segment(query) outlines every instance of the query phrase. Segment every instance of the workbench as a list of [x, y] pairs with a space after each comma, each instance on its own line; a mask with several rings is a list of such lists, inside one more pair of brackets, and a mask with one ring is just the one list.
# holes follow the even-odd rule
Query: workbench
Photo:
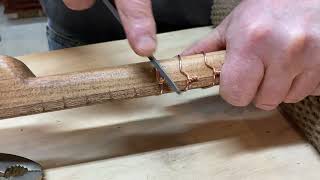
[[[0, 152], [15, 154], [29, 158], [42, 164], [46, 172], [46, 179], [51, 180], [69, 179], [74, 180], [102, 179], [107, 180], [182, 180], [241, 179], [278, 180], [282, 179], [299, 180], [304, 179], [313, 180], [320, 179], [320, 161], [318, 152], [304, 139], [290, 122], [283, 118], [278, 111], [265, 112], [258, 110], [252, 106], [244, 108], [233, 107], [222, 100], [218, 94], [218, 87], [188, 91], [182, 95], [170, 94], [158, 96], [118, 101], [116, 100], [103, 104], [60, 111], [8, 119], [0, 120]], [[57, 74], [146, 61], [147, 59], [135, 55], [130, 49], [126, 40], [110, 42], [17, 57], [25, 63], [37, 76]], [[162, 59], [175, 56], [186, 47], [210, 32], [210, 27], [205, 27], [162, 34], [158, 35], [159, 45], [156, 57]]]

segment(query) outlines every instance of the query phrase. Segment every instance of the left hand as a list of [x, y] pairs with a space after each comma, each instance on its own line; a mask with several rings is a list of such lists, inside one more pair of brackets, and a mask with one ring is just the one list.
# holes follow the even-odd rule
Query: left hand
[[275, 109], [281, 102], [294, 103], [299, 101], [310, 95], [320, 95], [320, 0], [297, 1], [289, 0], [244, 0], [233, 11], [211, 34], [184, 51], [183, 55], [187, 55], [204, 52], [210, 52], [225, 49], [227, 53], [225, 63], [222, 69], [220, 89], [221, 96], [228, 102], [237, 106], [245, 106], [252, 102], [259, 108], [266, 110], [270, 110]]

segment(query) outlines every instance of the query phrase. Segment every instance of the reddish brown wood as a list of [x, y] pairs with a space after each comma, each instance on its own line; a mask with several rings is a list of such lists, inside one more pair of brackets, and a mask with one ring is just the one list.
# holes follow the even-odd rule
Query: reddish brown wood
[[39, 10], [41, 9], [41, 6], [39, 1], [37, 0], [3, 0], [4, 5], [5, 9], [5, 13], [14, 13], [22, 11]]
[[[0, 118], [5, 118], [65, 109], [94, 104], [116, 99], [134, 98], [148, 96], [159, 95], [160, 89], [157, 81], [155, 77], [155, 71], [148, 62], [94, 70], [90, 71], [78, 72], [51, 76], [37, 77], [19, 60], [8, 57], [1, 57], [0, 62]], [[213, 82], [213, 71], [204, 64], [203, 54], [183, 58], [183, 70], [192, 76], [198, 76], [199, 80], [191, 85], [191, 89], [212, 86]], [[179, 70], [178, 58], [169, 59], [161, 61], [161, 64], [182, 91], [186, 85], [186, 78]], [[224, 59], [224, 52], [215, 52], [207, 55], [209, 64], [220, 70]], [[164, 93], [168, 93], [169, 89], [165, 88]]]

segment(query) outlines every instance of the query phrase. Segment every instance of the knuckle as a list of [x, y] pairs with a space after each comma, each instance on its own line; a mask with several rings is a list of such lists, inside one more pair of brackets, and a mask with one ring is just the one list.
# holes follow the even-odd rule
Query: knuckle
[[249, 105], [251, 101], [251, 97], [245, 93], [241, 92], [243, 91], [235, 90], [228, 91], [230, 92], [223, 92], [225, 91], [220, 92], [222, 98], [232, 105], [242, 107], [244, 107]]
[[308, 32], [301, 30], [295, 32], [294, 33], [293, 31], [289, 37], [288, 42], [288, 46], [287, 53], [291, 53], [290, 54], [299, 52], [303, 50], [306, 45], [306, 43], [313, 37], [310, 35], [306, 33]]
[[269, 36], [271, 35], [272, 31], [271, 27], [266, 24], [257, 24], [259, 25], [254, 24], [249, 26], [248, 25], [247, 31], [248, 39], [251, 44], [256, 44], [254, 43], [260, 42], [264, 40]]
[[155, 31], [155, 27], [152, 21], [150, 21], [147, 19], [140, 19], [139, 22], [132, 23], [130, 27], [132, 31], [133, 29], [137, 34], [141, 33], [139, 34], [145, 34], [150, 32], [151, 31]]
[[[263, 76], [263, 67], [262, 63], [260, 64], [251, 63], [248, 66], [248, 63], [239, 61], [233, 59], [236, 63], [229, 64], [227, 63], [222, 69], [222, 73], [220, 79], [220, 93], [223, 98], [229, 103], [235, 106], [239, 106], [241, 107], [249, 105], [252, 101], [256, 94], [258, 87]], [[253, 70], [250, 74], [246, 73], [251, 70], [252, 68]], [[237, 57], [239, 56], [241, 55], [237, 55]], [[245, 65], [241, 65], [244, 63]]]

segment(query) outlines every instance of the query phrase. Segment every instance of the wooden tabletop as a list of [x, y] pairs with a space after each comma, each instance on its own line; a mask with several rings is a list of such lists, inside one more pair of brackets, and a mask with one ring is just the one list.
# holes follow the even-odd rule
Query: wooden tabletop
[[[99, 105], [4, 120], [0, 121], [0, 152], [15, 154], [30, 158], [41, 163], [46, 170], [47, 180], [71, 179], [76, 180], [100, 179], [107, 180], [175, 180], [248, 179], [271, 180], [284, 179], [297, 180], [306, 179], [311, 180], [320, 178], [320, 163], [319, 154], [299, 134], [277, 111], [267, 112], [259, 111], [253, 107], [241, 108], [232, 107], [223, 101], [218, 95], [218, 87], [213, 88], [190, 91], [182, 95], [170, 94], [161, 96], [110, 102]], [[117, 41], [50, 52], [19, 57], [37, 76], [54, 74], [146, 61], [146, 59], [136, 56], [130, 49], [126, 41]], [[166, 58], [175, 56], [191, 43], [210, 32], [210, 28], [206, 27], [163, 34], [159, 35], [159, 45], [156, 57], [161, 58]]]

